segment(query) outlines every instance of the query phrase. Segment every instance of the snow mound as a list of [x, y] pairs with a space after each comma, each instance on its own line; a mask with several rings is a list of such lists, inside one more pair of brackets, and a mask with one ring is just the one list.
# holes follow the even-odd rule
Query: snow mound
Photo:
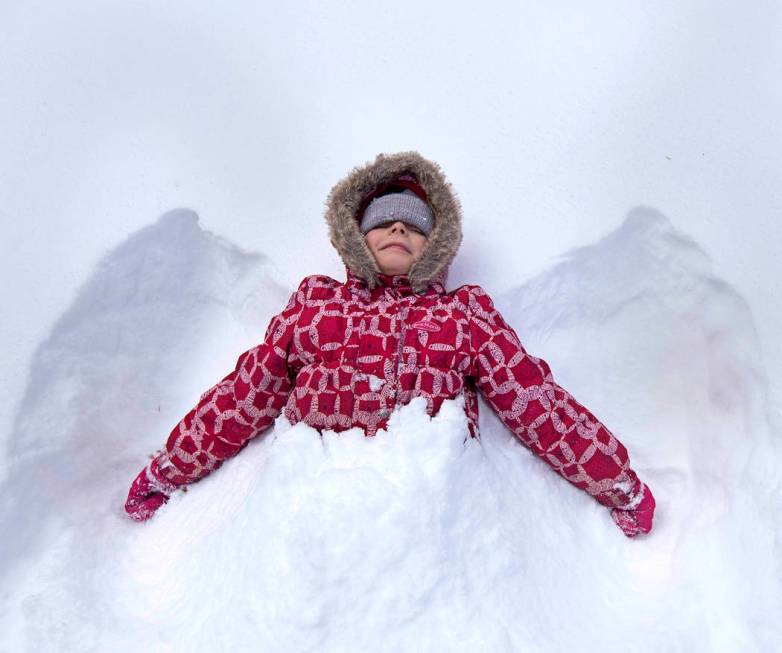
[[394, 650], [445, 651], [683, 650], [702, 651], [769, 650], [781, 637], [780, 614], [779, 445], [767, 419], [765, 375], [750, 312], [738, 294], [715, 276], [703, 251], [652, 209], [636, 209], [618, 229], [595, 244], [568, 253], [560, 263], [496, 301], [530, 352], [548, 360], [558, 381], [603, 419], [628, 447], [634, 466], [658, 498], [658, 514], [652, 536], [628, 541], [603, 507], [556, 476], [512, 437], [482, 404], [482, 441], [469, 439], [460, 401], [445, 402], [436, 418], [427, 417], [422, 399], [394, 412], [388, 430], [366, 439], [358, 429], [336, 434], [288, 424], [283, 418], [218, 471], [173, 498], [153, 520], [140, 526], [123, 517], [122, 506], [129, 482], [200, 393], [231, 368], [238, 353], [255, 342], [288, 297], [265, 257], [246, 253], [201, 229], [194, 214], [177, 210], [111, 251], [38, 352], [12, 437], [0, 526], [11, 537], [3, 551], [0, 649], [48, 651], [229, 650], [317, 651]]
[[[255, 344], [260, 323], [286, 302], [290, 292], [279, 284], [266, 256], [247, 253], [200, 228], [195, 212], [175, 209], [109, 252], [34, 355], [25, 393], [9, 439], [0, 519], [13, 526], [14, 537], [4, 547], [6, 564], [0, 567], [0, 581], [18, 562], [48, 544], [47, 528], [56, 532], [92, 521], [97, 512], [120, 516], [120, 480], [141, 465], [149, 453], [160, 447], [168, 432], [204, 390], [233, 367], [238, 352]], [[94, 499], [111, 491], [112, 503]]]
[[[145, 531], [136, 530], [127, 544], [116, 584], [134, 598], [121, 612], [147, 627], [147, 642], [165, 641], [184, 650], [209, 650], [218, 645], [226, 632], [240, 634], [233, 644], [255, 650], [368, 650], [384, 640], [389, 650], [460, 650], [467, 639], [475, 648], [486, 634], [475, 622], [473, 595], [488, 591], [484, 565], [473, 566], [471, 556], [489, 553], [485, 546], [500, 539], [498, 504], [478, 488], [487, 486], [491, 472], [477, 442], [469, 438], [460, 402], [451, 402], [431, 421], [427, 415], [423, 398], [396, 412], [387, 432], [367, 439], [358, 428], [341, 434], [317, 432], [303, 424], [291, 427], [281, 416], [272, 432], [235, 459], [222, 478], [215, 474], [165, 510]], [[465, 528], [470, 523], [483, 523], [485, 532]], [[183, 626], [172, 631], [172, 622]]]

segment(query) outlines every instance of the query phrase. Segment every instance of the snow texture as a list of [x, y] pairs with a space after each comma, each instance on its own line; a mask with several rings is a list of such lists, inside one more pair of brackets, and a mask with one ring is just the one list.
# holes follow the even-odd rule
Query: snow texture
[[369, 440], [358, 429], [336, 434], [288, 424], [283, 418], [215, 473], [174, 497], [151, 521], [141, 525], [129, 521], [121, 508], [131, 480], [201, 393], [230, 369], [239, 353], [254, 344], [289, 295], [266, 256], [248, 253], [202, 229], [191, 211], [170, 212], [107, 254], [35, 355], [27, 389], [15, 419], [0, 514], [4, 542], [0, 570], [0, 649], [11, 651], [526, 651], [768, 651], [780, 641], [780, 434], [769, 421], [768, 385], [751, 312], [739, 293], [713, 273], [705, 251], [651, 208], [633, 210], [619, 228], [593, 244], [571, 251], [536, 277], [495, 300], [529, 351], [549, 361], [558, 381], [600, 417], [627, 445], [634, 467], [658, 499], [654, 531], [630, 541], [614, 525], [607, 510], [557, 476], [520, 444], [482, 403], [482, 441], [469, 439], [459, 401], [446, 402], [433, 420], [418, 399], [393, 414], [388, 430]]

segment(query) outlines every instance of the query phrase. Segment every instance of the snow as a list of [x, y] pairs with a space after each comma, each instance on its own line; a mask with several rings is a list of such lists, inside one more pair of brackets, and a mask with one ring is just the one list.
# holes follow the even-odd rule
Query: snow
[[[268, 650], [705, 651], [769, 651], [782, 642], [782, 464], [782, 350], [777, 346], [782, 300], [778, 291], [782, 157], [779, 12], [774, 2], [659, 4], [572, 3], [400, 4], [393, 7], [232, 3], [97, 3], [86, 1], [65, 5], [9, 4], [1, 9], [0, 190], [3, 370], [0, 411], [0, 651]], [[439, 162], [462, 199], [465, 236], [447, 285], [483, 284], [530, 352], [548, 361], [556, 379], [618, 435], [658, 502], [653, 533], [634, 540], [625, 539], [603, 507], [556, 476], [529, 452], [481, 404], [481, 442], [468, 439], [457, 401], [430, 421], [419, 401], [397, 411], [388, 430], [369, 440], [355, 432], [319, 434], [282, 420], [214, 474], [176, 497], [147, 524], [131, 523], [121, 510], [130, 482], [181, 417], [260, 335], [301, 278], [317, 272], [343, 279], [343, 266], [328, 244], [322, 201], [337, 178], [377, 153], [411, 148]]]
[[215, 473], [176, 496], [146, 525], [133, 524], [121, 511], [128, 484], [144, 460], [207, 382], [232, 365], [238, 344], [251, 345], [258, 316], [284, 304], [286, 296], [265, 256], [251, 255], [203, 229], [192, 211], [172, 211], [108, 253], [35, 357], [14, 440], [13, 462], [5, 486], [3, 522], [15, 532], [5, 552], [1, 630], [8, 650], [215, 650], [229, 642], [234, 650], [325, 651], [361, 650], [538, 651], [613, 648], [654, 651], [676, 648], [709, 651], [768, 650], [779, 637], [779, 448], [765, 411], [766, 381], [748, 307], [733, 288], [713, 276], [703, 250], [652, 209], [636, 209], [613, 234], [572, 252], [549, 270], [496, 300], [531, 352], [556, 361], [554, 377], [602, 416], [629, 448], [635, 469], [654, 490], [659, 507], [652, 535], [630, 541], [615, 527], [607, 510], [557, 476], [519, 444], [482, 403], [482, 441], [470, 440], [460, 401], [447, 402], [435, 419], [428, 418], [422, 398], [393, 413], [388, 431], [366, 439], [358, 428], [338, 435], [288, 423], [283, 419]]
[[381, 378], [371, 374], [366, 375], [370, 386], [370, 390], [373, 392], [379, 391], [385, 381]]

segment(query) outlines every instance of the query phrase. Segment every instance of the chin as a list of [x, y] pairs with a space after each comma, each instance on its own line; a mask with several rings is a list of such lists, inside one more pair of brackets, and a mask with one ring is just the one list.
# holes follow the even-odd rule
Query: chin
[[412, 262], [404, 261], [406, 262], [401, 262], [397, 261], [385, 261], [379, 262], [379, 267], [383, 270], [395, 270], [392, 272], [383, 272], [386, 274], [407, 274], [411, 266]]

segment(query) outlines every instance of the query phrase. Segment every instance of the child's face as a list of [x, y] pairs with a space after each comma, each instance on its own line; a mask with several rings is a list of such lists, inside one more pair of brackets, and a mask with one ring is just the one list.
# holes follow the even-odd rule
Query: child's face
[[390, 275], [408, 274], [413, 262], [419, 258], [427, 241], [427, 236], [415, 228], [400, 221], [384, 223], [366, 233], [365, 239], [382, 273]]

